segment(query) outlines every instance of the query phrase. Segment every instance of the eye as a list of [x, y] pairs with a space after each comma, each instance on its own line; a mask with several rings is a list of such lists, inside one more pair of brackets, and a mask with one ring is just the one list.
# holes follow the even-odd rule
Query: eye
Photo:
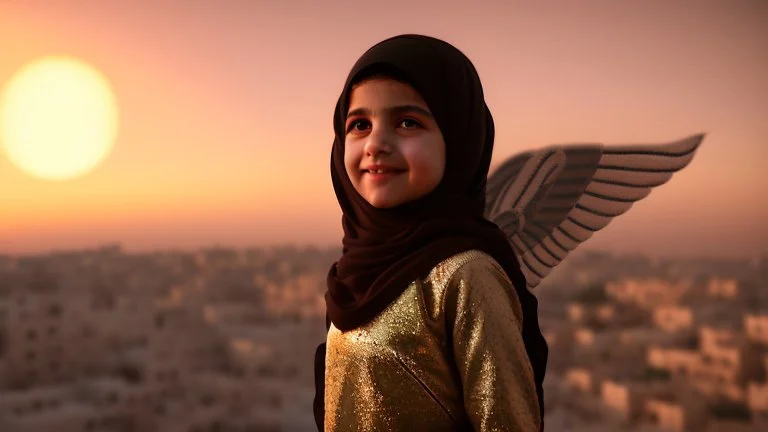
[[401, 125], [407, 129], [411, 129], [413, 128], [420, 127], [421, 125], [418, 121], [408, 118], [410, 119], [404, 119], [400, 122], [400, 126]]
[[347, 133], [348, 133], [354, 130], [361, 131], [368, 126], [368, 122], [364, 120], [355, 120], [350, 123], [347, 128]]

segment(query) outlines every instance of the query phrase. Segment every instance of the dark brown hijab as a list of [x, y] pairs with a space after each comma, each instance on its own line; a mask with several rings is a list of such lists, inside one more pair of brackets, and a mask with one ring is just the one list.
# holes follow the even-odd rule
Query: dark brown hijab
[[[494, 121], [485, 102], [479, 77], [470, 60], [456, 48], [446, 42], [426, 36], [409, 34], [387, 39], [370, 48], [352, 68], [336, 106], [334, 117], [335, 138], [331, 158], [331, 176], [335, 192], [343, 213], [342, 222], [344, 232], [342, 257], [330, 269], [327, 279], [326, 305], [328, 318], [341, 330], [353, 329], [373, 319], [401, 294], [413, 280], [425, 277], [435, 265], [455, 254], [472, 249], [479, 249], [493, 256], [505, 270], [517, 291], [523, 310], [523, 338], [534, 372], [541, 410], [543, 415], [543, 395], [542, 388], [547, 356], [547, 346], [538, 326], [537, 300], [528, 290], [515, 253], [505, 235], [495, 224], [484, 218], [485, 188], [494, 143]], [[350, 93], [354, 84], [374, 74], [384, 74], [409, 84], [423, 97], [441, 130], [446, 146], [446, 168], [440, 184], [426, 196], [393, 208], [377, 209], [356, 192], [347, 175], [344, 163], [345, 124]], [[325, 343], [316, 352], [315, 368], [316, 380], [315, 415], [319, 430], [322, 431], [325, 353]]]

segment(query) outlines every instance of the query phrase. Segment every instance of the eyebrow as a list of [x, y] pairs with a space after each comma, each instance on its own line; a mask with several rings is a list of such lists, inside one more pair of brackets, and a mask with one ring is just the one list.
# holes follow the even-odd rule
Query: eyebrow
[[[428, 118], [433, 119], [433, 115], [428, 111], [418, 106], [414, 105], [399, 105], [401, 106], [388, 107], [383, 110], [391, 115], [395, 115], [404, 113], [409, 112], [415, 112], [420, 114]], [[371, 111], [366, 108], [362, 107], [349, 111], [347, 119], [354, 116], [363, 115], [370, 115]]]

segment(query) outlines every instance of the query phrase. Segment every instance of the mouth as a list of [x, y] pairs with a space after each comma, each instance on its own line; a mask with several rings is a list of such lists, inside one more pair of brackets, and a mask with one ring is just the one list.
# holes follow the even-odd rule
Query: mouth
[[397, 174], [407, 171], [404, 169], [383, 165], [374, 164], [367, 167], [361, 170], [363, 174], [364, 173], [375, 175]]
[[375, 182], [386, 181], [395, 177], [405, 172], [407, 170], [393, 169], [381, 169], [371, 170], [365, 169], [367, 170], [362, 170], [362, 176], [366, 177]]
[[405, 170], [399, 169], [382, 169], [370, 170], [366, 169], [361, 171], [364, 173], [376, 175], [396, 174], [400, 173], [405, 172]]

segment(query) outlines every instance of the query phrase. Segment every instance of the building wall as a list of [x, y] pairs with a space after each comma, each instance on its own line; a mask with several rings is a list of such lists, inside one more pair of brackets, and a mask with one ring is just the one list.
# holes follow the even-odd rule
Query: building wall
[[732, 299], [738, 295], [739, 289], [738, 283], [735, 279], [725, 278], [710, 278], [708, 285], [708, 293], [711, 297], [718, 298]]
[[646, 411], [656, 425], [665, 431], [676, 432], [681, 432], [685, 431], [685, 412], [682, 406], [678, 404], [652, 399], [646, 401], [645, 407]]
[[628, 388], [624, 385], [607, 380], [602, 382], [601, 389], [601, 400], [604, 405], [619, 414], [621, 418], [628, 419], [631, 415], [630, 393]]
[[755, 411], [768, 413], [768, 383], [749, 383], [747, 386], [747, 403], [751, 410]]
[[753, 315], [747, 314], [744, 318], [744, 328], [746, 335], [750, 340], [764, 344], [768, 344], [768, 315]]
[[693, 326], [693, 314], [689, 307], [669, 306], [658, 306], [653, 313], [653, 321], [656, 326], [668, 332], [674, 332], [690, 328]]
[[572, 368], [566, 372], [566, 382], [570, 387], [583, 392], [592, 392], [592, 376], [591, 372], [585, 369], [576, 368]]

